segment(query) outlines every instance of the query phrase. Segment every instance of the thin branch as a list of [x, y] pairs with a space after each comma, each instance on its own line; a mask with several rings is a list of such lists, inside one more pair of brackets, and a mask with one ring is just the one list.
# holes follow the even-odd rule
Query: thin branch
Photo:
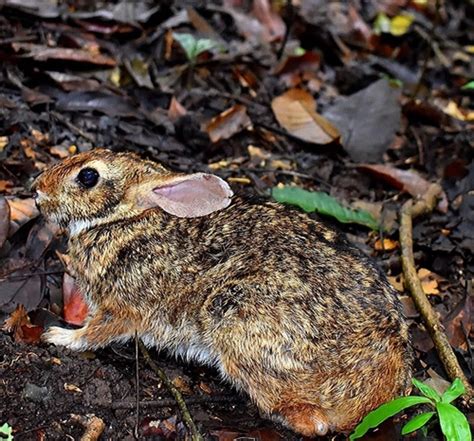
[[179, 408], [183, 421], [186, 425], [191, 435], [191, 441], [204, 441], [203, 436], [199, 432], [194, 422], [183, 398], [179, 390], [175, 387], [166, 374], [153, 360], [141, 339], [138, 339], [138, 343], [141, 352], [150, 367], [165, 385], [173, 396]]
[[427, 329], [433, 341], [439, 357], [451, 381], [457, 378], [461, 379], [466, 389], [466, 393], [463, 397], [468, 403], [473, 399], [474, 392], [469, 382], [461, 368], [438, 316], [433, 308], [424, 292], [416, 271], [413, 251], [412, 222], [414, 218], [430, 212], [434, 209], [438, 198], [442, 190], [438, 184], [432, 184], [423, 199], [413, 203], [413, 200], [407, 201], [402, 207], [400, 215], [400, 239], [402, 264], [404, 277], [410, 291], [415, 304], [425, 323]]

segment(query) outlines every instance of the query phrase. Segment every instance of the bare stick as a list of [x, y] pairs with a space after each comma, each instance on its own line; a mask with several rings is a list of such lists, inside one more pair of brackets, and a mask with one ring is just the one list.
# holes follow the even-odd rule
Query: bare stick
[[432, 184], [423, 199], [414, 204], [412, 200], [407, 201], [402, 207], [400, 217], [400, 239], [402, 264], [404, 277], [410, 291], [415, 304], [424, 321], [428, 331], [433, 341], [439, 357], [451, 381], [458, 378], [462, 381], [466, 389], [466, 394], [462, 397], [469, 403], [473, 396], [473, 390], [470, 384], [460, 366], [438, 316], [432, 307], [425, 293], [424, 292], [416, 271], [413, 250], [412, 223], [413, 218], [431, 212], [435, 207], [438, 197], [443, 189], [437, 184]]
[[141, 339], [138, 339], [138, 343], [143, 356], [151, 368], [165, 385], [174, 397], [179, 408], [183, 421], [186, 425], [191, 435], [192, 441], [204, 441], [203, 436], [199, 432], [190, 414], [182, 395], [169, 379], [166, 374], [153, 360]]

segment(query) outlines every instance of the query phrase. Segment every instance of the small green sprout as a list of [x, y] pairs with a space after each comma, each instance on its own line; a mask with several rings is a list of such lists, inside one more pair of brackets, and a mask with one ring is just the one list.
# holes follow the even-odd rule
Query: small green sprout
[[12, 431], [12, 427], [7, 423], [5, 423], [1, 426], [0, 427], [0, 439], [2, 440], [9, 441], [13, 441]]
[[198, 57], [201, 53], [205, 52], [218, 47], [219, 46], [217, 42], [213, 40], [209, 39], [201, 38], [198, 39], [191, 34], [187, 33], [173, 33], [173, 38], [177, 41], [184, 51], [190, 63], [195, 64]]
[[465, 392], [465, 388], [460, 379], [455, 379], [448, 389], [441, 396], [437, 391], [425, 384], [413, 378], [413, 383], [423, 396], [410, 396], [397, 398], [380, 406], [365, 417], [350, 436], [350, 441], [357, 439], [365, 435], [370, 429], [378, 427], [381, 423], [403, 410], [418, 404], [427, 404], [435, 410], [416, 415], [402, 427], [402, 435], [406, 435], [422, 428], [437, 414], [442, 431], [445, 437], [446, 441], [471, 441], [472, 439], [469, 423], [463, 413], [450, 403]]

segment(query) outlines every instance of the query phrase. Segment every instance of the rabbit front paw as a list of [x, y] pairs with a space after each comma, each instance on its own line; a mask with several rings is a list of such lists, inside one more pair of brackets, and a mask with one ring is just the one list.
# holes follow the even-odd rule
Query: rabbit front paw
[[65, 329], [60, 327], [51, 327], [42, 335], [42, 339], [44, 342], [51, 343], [58, 346], [64, 346], [72, 350], [78, 351], [87, 349], [87, 345], [83, 337], [82, 338], [80, 330]]

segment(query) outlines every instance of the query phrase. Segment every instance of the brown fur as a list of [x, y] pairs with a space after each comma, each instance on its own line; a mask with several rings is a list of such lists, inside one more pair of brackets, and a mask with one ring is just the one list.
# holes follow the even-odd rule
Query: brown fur
[[[80, 220], [95, 222], [69, 239], [69, 251], [73, 267], [90, 308], [90, 316], [84, 328], [74, 331], [52, 328], [46, 335], [47, 341], [77, 349], [102, 347], [115, 340], [126, 340], [138, 332], [148, 344], [166, 348], [172, 353], [216, 366], [228, 381], [249, 394], [264, 414], [274, 417], [298, 432], [308, 436], [323, 435], [327, 430], [349, 432], [368, 411], [406, 390], [410, 380], [412, 358], [407, 327], [394, 291], [373, 262], [350, 244], [343, 235], [297, 211], [271, 202], [259, 202], [235, 199], [230, 207], [199, 218], [176, 218], [159, 209], [139, 210], [137, 201], [158, 182], [175, 175], [160, 166], [132, 155], [97, 150], [78, 155], [55, 166], [39, 177], [35, 187], [49, 198], [39, 204], [44, 215], [67, 227]], [[80, 169], [94, 163], [104, 177], [97, 187], [89, 190], [78, 188], [75, 178]]]

